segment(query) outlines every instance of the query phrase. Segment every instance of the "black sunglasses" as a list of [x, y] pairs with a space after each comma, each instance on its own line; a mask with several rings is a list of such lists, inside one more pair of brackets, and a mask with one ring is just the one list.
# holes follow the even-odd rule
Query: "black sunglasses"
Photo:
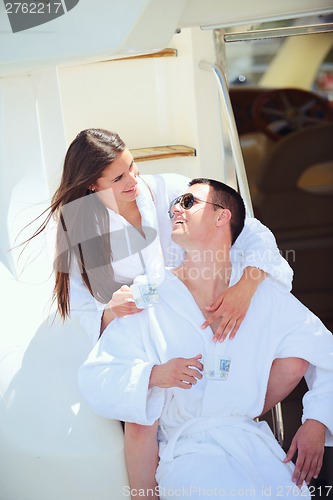
[[186, 193], [174, 199], [170, 204], [169, 210], [168, 212], [171, 219], [174, 217], [173, 209], [175, 205], [180, 204], [180, 205], [183, 209], [187, 210], [191, 209], [196, 202], [200, 202], [213, 205], [223, 209], [225, 208], [221, 205], [203, 200], [197, 198], [191, 193]]

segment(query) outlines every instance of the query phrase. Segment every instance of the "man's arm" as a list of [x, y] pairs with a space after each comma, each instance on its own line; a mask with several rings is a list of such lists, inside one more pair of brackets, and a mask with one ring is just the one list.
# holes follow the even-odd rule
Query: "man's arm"
[[272, 305], [271, 316], [271, 326], [281, 338], [276, 354], [276, 358], [288, 358], [296, 356], [308, 362], [309, 366], [305, 374], [305, 379], [309, 389], [303, 398], [303, 415], [302, 419], [303, 425], [298, 430], [288, 453], [287, 461], [298, 451], [294, 479], [299, 485], [302, 477], [309, 481], [320, 469], [325, 445], [333, 445], [333, 365], [332, 361], [333, 347], [333, 336], [325, 327], [321, 321], [294, 297], [288, 294], [280, 294], [280, 301], [278, 295]]
[[286, 463], [290, 462], [297, 451], [298, 454], [292, 479], [298, 487], [301, 487], [304, 480], [308, 485], [313, 478], [317, 478], [322, 467], [324, 451], [325, 441], [326, 426], [317, 420], [310, 419], [305, 421], [296, 433], [292, 441], [284, 461]]
[[164, 390], [157, 387], [150, 390], [148, 386], [152, 367], [160, 361], [155, 358], [150, 360], [144, 344], [142, 330], [149, 327], [145, 322], [142, 326], [140, 320], [142, 312], [138, 315], [127, 316], [123, 318], [117, 318], [109, 325], [83, 365], [79, 369], [78, 377], [79, 387], [82, 394], [95, 413], [103, 417], [124, 421], [133, 422], [144, 425], [151, 425], [159, 418], [164, 402]]
[[273, 408], [278, 403], [284, 400], [294, 389], [303, 378], [309, 366], [308, 361], [300, 358], [291, 357], [289, 358], [283, 358], [275, 359], [272, 365], [270, 372], [264, 406], [261, 416], [263, 415]]
[[[284, 461], [286, 463], [291, 461], [298, 451], [297, 458], [292, 479], [298, 487], [302, 487], [303, 481], [309, 483], [313, 477], [317, 478], [322, 466], [324, 450], [326, 426], [316, 420], [309, 419], [298, 429], [292, 441]], [[302, 379], [309, 367], [309, 363], [303, 359], [297, 358], [275, 359], [272, 365], [267, 390], [264, 407], [262, 415], [271, 409], [279, 402], [289, 395]]]
[[131, 423], [125, 423], [125, 457], [130, 486], [133, 498], [144, 492], [145, 494], [139, 496], [146, 498], [159, 498], [155, 476], [158, 463], [158, 450], [157, 433], [158, 421], [151, 426], [144, 426]]

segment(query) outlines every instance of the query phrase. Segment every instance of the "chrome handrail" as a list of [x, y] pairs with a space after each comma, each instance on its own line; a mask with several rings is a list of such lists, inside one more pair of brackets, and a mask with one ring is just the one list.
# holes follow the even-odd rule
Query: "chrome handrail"
[[299, 36], [323, 33], [328, 33], [333, 32], [333, 23], [327, 23], [323, 24], [285, 27], [251, 30], [243, 32], [239, 32], [225, 33], [224, 38], [225, 42], [234, 42], [258, 40], [277, 38], [281, 38], [293, 36]]
[[214, 64], [204, 60], [199, 62], [199, 67], [205, 70], [212, 71], [218, 83], [218, 88], [220, 100], [221, 110], [227, 122], [229, 133], [229, 138], [234, 160], [236, 174], [240, 192], [245, 204], [248, 215], [253, 216], [253, 209], [246, 173], [235, 121], [229, 94], [226, 77], [222, 69], [218, 64]]
[[284, 442], [285, 435], [284, 430], [284, 426], [282, 410], [282, 406], [281, 402], [278, 402], [271, 410], [272, 422], [274, 435], [281, 446], [283, 446]]

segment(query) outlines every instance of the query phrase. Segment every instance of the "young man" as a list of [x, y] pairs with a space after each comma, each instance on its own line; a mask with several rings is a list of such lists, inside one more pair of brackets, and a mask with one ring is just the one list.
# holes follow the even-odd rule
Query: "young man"
[[[292, 295], [281, 292], [267, 281], [260, 285], [252, 300], [250, 307], [235, 339], [221, 343], [212, 341], [217, 324], [212, 324], [209, 332], [198, 328], [206, 314], [205, 304], [237, 280], [242, 270], [231, 268], [229, 257], [232, 245], [243, 227], [245, 214], [243, 201], [236, 191], [220, 182], [204, 179], [196, 179], [190, 183], [189, 192], [175, 200], [170, 209], [173, 220], [172, 239], [187, 252], [183, 266], [166, 273], [166, 277], [159, 290], [159, 303], [138, 315], [120, 319], [101, 339], [80, 371], [80, 386], [86, 398], [96, 412], [102, 416], [151, 426], [159, 419], [158, 439], [160, 460], [156, 476], [161, 498], [173, 497], [179, 492], [194, 499], [217, 492], [215, 496], [250, 495], [255, 498], [266, 496], [291, 497], [293, 469], [265, 422], [255, 422], [254, 418], [262, 413], [271, 367], [275, 359], [296, 357], [312, 363], [306, 375], [312, 387], [304, 399], [303, 420], [307, 435], [323, 445], [326, 429], [328, 439], [332, 439], [333, 421], [331, 409], [333, 405], [333, 338], [320, 321]], [[314, 464], [309, 465], [303, 454], [297, 484], [310, 480], [317, 470]], [[310, 496], [304, 484], [301, 496]]]

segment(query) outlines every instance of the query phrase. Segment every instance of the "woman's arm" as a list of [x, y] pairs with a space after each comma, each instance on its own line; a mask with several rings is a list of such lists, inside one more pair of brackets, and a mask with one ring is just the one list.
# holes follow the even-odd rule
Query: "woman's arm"
[[223, 341], [229, 333], [231, 339], [235, 336], [247, 312], [254, 294], [258, 286], [266, 277], [272, 280], [278, 287], [287, 291], [291, 290], [293, 272], [286, 260], [281, 256], [274, 236], [270, 230], [254, 218], [247, 218], [243, 230], [232, 247], [231, 254], [231, 259], [233, 270], [237, 275], [237, 270], [243, 269], [243, 273], [240, 279], [219, 296], [214, 303], [207, 306], [207, 310], [212, 314], [203, 324], [201, 328], [205, 328], [221, 317], [220, 323], [214, 335], [214, 341]]
[[231, 258], [233, 266], [241, 266], [242, 268], [251, 267], [256, 267], [267, 273], [267, 277], [279, 288], [284, 291], [290, 291], [292, 287], [293, 271], [289, 264], [282, 256], [277, 246], [276, 240], [272, 232], [258, 220], [252, 217], [246, 218], [244, 228], [231, 249]]
[[213, 304], [207, 306], [206, 310], [211, 313], [210, 317], [200, 326], [204, 329], [221, 317], [221, 320], [214, 334], [213, 341], [217, 341], [222, 342], [226, 338], [228, 334], [230, 339], [234, 338], [246, 314], [251, 302], [253, 296], [258, 286], [266, 277], [266, 273], [260, 269], [253, 267], [246, 267], [241, 278], [237, 283], [226, 290], [217, 298]]
[[80, 324], [89, 338], [92, 346], [96, 344], [100, 335], [101, 322], [104, 311], [105, 305], [95, 300], [83, 282], [80, 273], [72, 273], [70, 277], [70, 317], [76, 319]]
[[117, 317], [121, 317], [127, 315], [136, 313], [142, 311], [136, 307], [129, 287], [125, 285], [114, 293], [111, 300], [106, 304], [100, 303], [93, 297], [88, 289], [83, 282], [80, 273], [75, 271], [71, 274], [70, 281], [70, 316], [78, 320], [90, 339], [92, 345], [95, 345], [98, 339], [108, 325]]

